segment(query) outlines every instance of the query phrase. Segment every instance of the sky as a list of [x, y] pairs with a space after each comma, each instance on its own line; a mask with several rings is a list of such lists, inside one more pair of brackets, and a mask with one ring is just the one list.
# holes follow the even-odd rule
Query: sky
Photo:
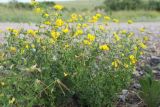
[[[70, 0], [35, 0], [38, 1], [72, 1]], [[16, 1], [23, 2], [30, 2], [32, 0], [18, 0]], [[10, 0], [0, 0], [0, 2], [8, 2], [12, 0]]]

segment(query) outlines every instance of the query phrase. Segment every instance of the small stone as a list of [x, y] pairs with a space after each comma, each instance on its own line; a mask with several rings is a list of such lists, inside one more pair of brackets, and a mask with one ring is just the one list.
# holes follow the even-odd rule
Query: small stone
[[153, 73], [158, 73], [158, 71], [156, 70], [152, 70]]
[[125, 102], [126, 100], [126, 96], [124, 95], [120, 95], [119, 98], [121, 101]]
[[160, 62], [155, 68], [155, 70], [160, 71]]
[[136, 76], [140, 76], [139, 72], [136, 70], [132, 73]]
[[122, 94], [125, 95], [129, 94], [128, 93], [128, 90], [124, 89], [123, 91], [122, 89]]
[[141, 86], [140, 84], [136, 83], [134, 83], [133, 86], [133, 88], [139, 89]]
[[160, 57], [154, 56], [152, 56], [150, 61], [152, 65], [158, 65], [160, 62]]

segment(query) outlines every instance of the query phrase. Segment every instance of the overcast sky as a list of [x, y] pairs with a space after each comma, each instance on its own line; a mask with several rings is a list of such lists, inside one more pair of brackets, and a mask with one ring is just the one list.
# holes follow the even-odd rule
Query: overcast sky
[[[72, 1], [70, 0], [35, 0], [38, 1]], [[16, 1], [23, 2], [30, 2], [32, 0], [18, 0]], [[0, 0], [0, 2], [7, 2], [12, 0]]]

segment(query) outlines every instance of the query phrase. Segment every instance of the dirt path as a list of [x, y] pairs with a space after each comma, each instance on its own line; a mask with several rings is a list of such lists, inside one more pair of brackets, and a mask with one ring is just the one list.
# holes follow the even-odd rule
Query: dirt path
[[[105, 27], [115, 31], [116, 30], [120, 29], [124, 29], [132, 31], [138, 34], [138, 29], [143, 27], [146, 28], [147, 31], [150, 32], [149, 37], [150, 35], [152, 39], [155, 40], [160, 39], [160, 22], [138, 22], [131, 25], [126, 24], [128, 23], [121, 23], [117, 24], [113, 23], [109, 23], [109, 26]], [[26, 29], [36, 29], [35, 24], [19, 23], [0, 23], [0, 30], [4, 31], [9, 27], [17, 29], [23, 28]], [[0, 40], [2, 40], [3, 36], [4, 35], [0, 35]], [[155, 37], [155, 35], [157, 36], [158, 34], [158, 37]]]

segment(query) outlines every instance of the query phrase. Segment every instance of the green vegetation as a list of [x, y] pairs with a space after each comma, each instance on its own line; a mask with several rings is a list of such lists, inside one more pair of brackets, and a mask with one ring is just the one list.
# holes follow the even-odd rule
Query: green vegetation
[[[11, 8], [4, 7], [0, 7], [0, 22], [40, 22], [41, 18], [40, 15], [36, 14], [31, 10]], [[111, 17], [120, 19], [122, 21], [128, 21], [126, 20], [131, 19], [135, 21], [160, 21], [160, 16], [159, 12], [155, 11], [146, 11], [143, 10], [139, 11], [122, 11], [108, 12], [104, 14], [108, 15], [111, 16]], [[84, 13], [88, 15], [92, 15], [96, 13], [94, 12], [91, 14], [89, 11], [88, 14], [84, 12]], [[71, 12], [65, 12], [65, 14], [69, 14]], [[79, 13], [81, 13], [80, 11]]]
[[104, 0], [76, 0], [78, 1], [74, 0], [76, 1], [69, 1], [65, 2], [63, 1], [59, 2], [55, 2], [55, 3], [63, 5], [68, 9], [71, 10], [81, 11], [86, 10], [90, 10], [88, 11], [93, 10], [94, 10], [95, 7], [100, 6], [103, 4]]
[[33, 12], [32, 11], [32, 10], [19, 9], [15, 8], [0, 7], [0, 22], [39, 22], [41, 18], [39, 17], [41, 16], [37, 15]]
[[147, 67], [145, 68], [147, 72], [140, 80], [141, 89], [140, 91], [140, 95], [141, 97], [148, 106], [149, 107], [158, 107], [160, 103], [160, 89], [159, 91], [160, 87], [160, 81], [154, 79], [154, 73], [153, 75], [151, 68], [149, 66], [145, 66]]
[[[5, 32], [6, 38], [4, 43], [0, 45], [0, 69], [3, 75], [0, 75], [0, 107], [66, 107], [66, 105], [70, 107], [112, 107], [115, 102], [119, 93], [130, 85], [132, 78], [132, 73], [135, 69], [137, 63], [147, 47], [146, 45], [147, 39], [136, 37], [135, 32], [122, 29], [116, 30], [114, 31], [110, 29], [106, 30], [106, 23], [113, 19], [108, 16], [104, 16], [100, 14], [97, 14], [92, 17], [85, 18], [85, 16], [80, 16], [79, 14], [75, 14], [70, 17], [70, 22], [63, 17], [65, 15], [62, 10], [64, 6], [56, 5], [50, 9], [48, 8], [43, 11], [35, 1], [34, 7], [43, 19], [37, 26], [37, 30], [29, 29], [28, 30], [22, 29], [16, 29], [10, 28]], [[142, 37], [146, 37], [147, 31], [141, 28], [140, 34]], [[104, 19], [104, 23], [99, 24], [97, 29], [97, 22]], [[118, 19], [114, 19], [114, 23], [118, 25]], [[129, 21], [128, 25], [132, 24], [132, 20]], [[87, 23], [91, 22], [93, 26]]]
[[155, 21], [160, 21], [160, 13], [156, 11], [151, 11], [137, 10], [138, 11], [134, 10], [128, 10], [130, 11], [125, 10], [123, 11], [116, 11], [108, 12], [108, 13], [111, 17], [120, 19], [120, 20], [125, 22], [126, 20], [131, 19], [138, 22], [149, 21], [149, 22], [152, 21], [152, 22]]
[[[0, 4], [0, 21], [3, 22], [40, 22], [40, 16], [36, 14], [32, 11], [33, 9], [33, 8], [30, 4], [26, 3], [11, 2], [7, 4]], [[147, 10], [147, 11], [143, 9], [139, 10], [121, 10], [113, 11], [110, 9], [111, 10], [107, 10], [105, 14], [104, 11], [101, 11], [102, 14], [110, 15], [111, 17], [121, 19], [119, 20], [125, 21], [129, 19], [131, 19], [135, 21], [160, 21], [160, 14], [159, 12], [152, 9]], [[97, 11], [99, 8], [103, 10], [104, 9], [104, 5], [103, 4], [104, 0], [76, 0], [78, 1], [56, 2], [58, 4], [64, 5], [65, 9], [64, 10], [67, 15], [74, 12], [78, 13], [82, 13], [88, 15], [94, 15]], [[50, 7], [54, 7], [52, 6], [56, 3], [52, 2], [41, 2], [40, 4], [43, 8]], [[116, 5], [117, 8], [121, 8], [117, 6], [118, 1], [114, 3], [114, 0], [113, 1], [108, 3], [111, 3], [107, 5], [113, 5], [113, 2], [115, 6]], [[153, 6], [152, 4], [150, 8], [154, 8], [154, 4]], [[127, 9], [129, 8], [124, 8]], [[135, 0], [131, 0], [133, 1]]]
[[142, 0], [105, 0], [104, 5], [105, 10], [108, 11], [112, 11], [127, 10], [153, 10], [160, 11], [160, 1], [158, 0], [144, 0], [146, 1]]

